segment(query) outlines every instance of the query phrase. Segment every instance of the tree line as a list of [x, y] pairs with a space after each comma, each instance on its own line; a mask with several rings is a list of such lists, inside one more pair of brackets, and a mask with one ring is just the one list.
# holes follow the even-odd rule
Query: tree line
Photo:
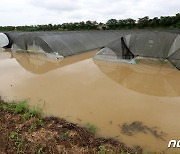
[[45, 25], [41, 25], [21, 26], [0, 26], [0, 31], [64, 31], [83, 30], [114, 30], [133, 29], [180, 29], [180, 13], [178, 13], [174, 16], [167, 16], [155, 17], [151, 19], [147, 16], [146, 16], [142, 18], [138, 18], [138, 20], [130, 19], [132, 18], [118, 20], [116, 19], [111, 19], [104, 23], [101, 22], [99, 23], [95, 21], [85, 21], [87, 22], [82, 21], [80, 22], [57, 24], [52, 25], [52, 24]]

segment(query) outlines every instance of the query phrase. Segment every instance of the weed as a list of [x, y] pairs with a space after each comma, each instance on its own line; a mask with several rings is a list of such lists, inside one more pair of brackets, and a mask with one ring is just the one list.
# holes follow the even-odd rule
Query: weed
[[14, 102], [9, 102], [8, 105], [7, 105], [10, 111], [15, 111], [16, 105]]
[[44, 121], [40, 120], [37, 121], [31, 124], [30, 128], [29, 129], [30, 132], [34, 131], [39, 127], [45, 126], [44, 125]]
[[105, 146], [99, 146], [99, 150], [98, 153], [102, 154], [106, 154], [107, 152], [107, 148], [106, 150]]
[[37, 154], [43, 154], [44, 152], [43, 153], [43, 148], [42, 147], [37, 150]]
[[26, 120], [30, 118], [31, 116], [29, 112], [27, 112], [22, 115], [20, 116], [25, 120]]
[[25, 120], [26, 120], [32, 117], [40, 117], [42, 113], [42, 109], [38, 107], [34, 107], [30, 108], [27, 102], [27, 100], [25, 100], [17, 102], [13, 101], [6, 104], [2, 104], [0, 105], [0, 109], [4, 110], [5, 111], [11, 111], [15, 113], [22, 113], [21, 117]]
[[18, 133], [13, 131], [12, 131], [9, 136], [10, 139], [15, 139], [18, 135]]
[[15, 108], [14, 111], [15, 113], [19, 113], [26, 112], [29, 110], [29, 107], [26, 100], [22, 101], [21, 101], [17, 103]]
[[65, 136], [66, 138], [70, 136], [70, 132], [68, 131], [67, 130], [64, 134], [64, 138]]
[[24, 140], [24, 139], [19, 137], [17, 132], [12, 131], [9, 136], [10, 139], [15, 139], [15, 144], [17, 147], [17, 153], [20, 153]]
[[86, 127], [91, 133], [95, 134], [97, 130], [96, 126], [93, 125], [88, 123], [87, 125], [86, 123]]
[[39, 117], [42, 113], [42, 109], [38, 107], [32, 107], [34, 108], [30, 108], [29, 111], [30, 117]]
[[1, 105], [1, 107], [0, 108], [5, 111], [9, 110], [8, 109], [8, 106], [6, 105]]
[[24, 120], [26, 120], [32, 117], [40, 117], [42, 113], [42, 109], [38, 107], [34, 107], [32, 108], [28, 108], [30, 109], [21, 116]]
[[20, 153], [21, 150], [24, 142], [24, 138], [21, 138], [17, 137], [15, 144], [17, 147], [17, 153]]
[[35, 123], [37, 123], [37, 126], [41, 126], [41, 127], [45, 125], [45, 124], [43, 120], [39, 120]]
[[29, 129], [30, 132], [35, 131], [37, 127], [37, 124], [36, 123], [32, 123]]
[[4, 104], [0, 105], [0, 108], [5, 111], [13, 111], [14, 112], [16, 106], [15, 103], [11, 102], [7, 103], [9, 104]]

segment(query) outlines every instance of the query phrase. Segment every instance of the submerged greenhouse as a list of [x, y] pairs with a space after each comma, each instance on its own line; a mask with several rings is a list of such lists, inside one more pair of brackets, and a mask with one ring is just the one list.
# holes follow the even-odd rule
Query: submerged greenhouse
[[174, 66], [180, 70], [180, 36], [179, 31], [158, 31], [136, 30], [106, 30], [104, 31], [74, 31], [52, 32], [16, 32], [0, 33], [0, 47], [10, 48], [15, 52], [20, 51], [41, 53], [50, 54], [53, 58], [53, 53], [55, 58], [61, 58], [82, 53], [94, 50], [100, 50], [94, 57], [94, 59], [104, 60], [111, 61], [117, 61], [136, 64], [136, 58], [139, 57], [154, 58], [162, 60], [167, 60]]
[[135, 34], [131, 34], [124, 36], [117, 40], [112, 42], [98, 52], [94, 57], [96, 59], [112, 61], [118, 61], [130, 63], [135, 63], [134, 59], [137, 57], [154, 58], [161, 60], [161, 61], [166, 60], [170, 61], [171, 64], [177, 68], [180, 69], [180, 35], [176, 33], [163, 32], [153, 31], [148, 31], [150, 32], [146, 32]]
[[116, 40], [121, 37], [128, 34], [133, 33], [133, 31], [73, 31], [71, 32], [41, 32], [29, 33], [25, 33], [16, 38], [13, 43], [12, 47], [13, 51], [24, 50], [37, 52], [56, 53], [64, 57], [92, 50], [99, 49], [107, 45], [111, 42]]

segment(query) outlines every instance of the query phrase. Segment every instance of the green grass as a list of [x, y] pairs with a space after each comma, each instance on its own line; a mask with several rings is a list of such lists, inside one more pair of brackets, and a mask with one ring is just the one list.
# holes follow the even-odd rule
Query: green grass
[[17, 147], [17, 153], [19, 154], [20, 153], [24, 142], [24, 138], [21, 138], [17, 137], [15, 144]]
[[29, 109], [29, 113], [31, 116], [32, 117], [38, 117], [42, 115], [42, 109], [38, 107], [33, 107]]
[[18, 135], [18, 133], [13, 131], [12, 131], [9, 136], [10, 139], [13, 139], [17, 137]]
[[24, 101], [17, 101], [19, 102], [13, 101], [6, 104], [1, 104], [0, 107], [2, 109], [5, 111], [8, 111], [16, 113], [23, 113], [28, 111], [29, 109], [29, 107], [26, 100], [22, 100]]
[[28, 111], [29, 109], [29, 107], [26, 100], [22, 101], [18, 101], [20, 102], [16, 103], [14, 111], [16, 113], [23, 113]]
[[31, 116], [29, 112], [27, 112], [22, 115], [20, 116], [25, 120], [26, 120], [30, 118]]
[[15, 140], [15, 145], [17, 148], [17, 154], [21, 153], [21, 150], [24, 142], [24, 138], [20, 137], [18, 133], [19, 132], [15, 132], [13, 131], [9, 134], [9, 138], [13, 140]]
[[31, 123], [29, 130], [30, 132], [34, 131], [39, 127], [43, 127], [45, 124], [43, 120], [38, 120], [35, 122]]
[[1, 109], [6, 111], [7, 109], [8, 111], [8, 106], [6, 105], [1, 105], [0, 107]]
[[41, 147], [37, 150], [37, 154], [43, 154], [44, 152], [43, 153], [43, 148]]
[[70, 136], [70, 131], [66, 131], [63, 136], [66, 138]]
[[32, 107], [34, 108], [29, 108], [29, 110], [22, 115], [22, 117], [25, 121], [26, 120], [32, 117], [40, 117], [42, 114], [42, 109], [41, 109], [38, 107]]
[[99, 146], [99, 150], [98, 153], [101, 154], [106, 154], [108, 150], [104, 147], [106, 146]]
[[12, 112], [18, 114], [22, 113], [20, 114], [22, 114], [21, 117], [25, 120], [26, 120], [32, 117], [37, 117], [37, 118], [41, 116], [42, 114], [42, 108], [38, 107], [39, 106], [30, 107], [27, 102], [27, 100], [22, 100], [24, 101], [13, 101], [6, 104], [2, 103], [0, 103], [0, 109], [4, 110], [5, 111]]
[[88, 125], [87, 123], [85, 127], [89, 130], [87, 131], [89, 131], [94, 134], [97, 132], [97, 127], [93, 125], [88, 123]]
[[42, 114], [42, 109], [38, 107], [32, 107], [34, 108], [29, 108], [29, 110], [22, 115], [22, 117], [25, 121], [26, 120], [32, 117], [40, 117]]

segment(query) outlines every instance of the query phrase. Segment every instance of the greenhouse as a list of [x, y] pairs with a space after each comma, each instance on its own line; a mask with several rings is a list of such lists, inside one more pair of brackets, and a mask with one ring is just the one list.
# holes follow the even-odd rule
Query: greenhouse
[[129, 31], [82, 31], [62, 32], [41, 32], [29, 33], [25, 33], [17, 37], [14, 41], [12, 46], [12, 50], [15, 51], [24, 50], [29, 51], [40, 52], [53, 53], [57, 53], [62, 56], [64, 57], [80, 53], [85, 52], [92, 50], [99, 49], [120, 38], [125, 35], [132, 33], [136, 33], [132, 31], [128, 30]]
[[9, 43], [9, 39], [8, 38], [4, 33], [0, 33], [0, 48], [2, 48], [8, 45]]
[[131, 34], [124, 36], [109, 44], [104, 48], [99, 51], [95, 56], [94, 58], [96, 59], [112, 61], [118, 61], [130, 63], [135, 63], [136, 56], [137, 57], [155, 58], [162, 61], [164, 60], [168, 60], [172, 65], [179, 69], [180, 69], [180, 35], [176, 33], [163, 32], [155, 31], [148, 31], [150, 32], [137, 33]]
[[86, 52], [94, 50], [101, 50], [93, 57], [96, 59], [111, 61], [117, 61], [135, 64], [137, 57], [156, 58], [162, 61], [167, 60], [174, 66], [180, 70], [180, 36], [179, 31], [158, 31], [136, 30], [107, 30], [105, 31], [73, 31], [51, 32], [14, 32], [0, 33], [0, 48], [11, 48], [13, 52], [20, 51], [42, 53], [49, 53], [56, 58], [61, 58]]

